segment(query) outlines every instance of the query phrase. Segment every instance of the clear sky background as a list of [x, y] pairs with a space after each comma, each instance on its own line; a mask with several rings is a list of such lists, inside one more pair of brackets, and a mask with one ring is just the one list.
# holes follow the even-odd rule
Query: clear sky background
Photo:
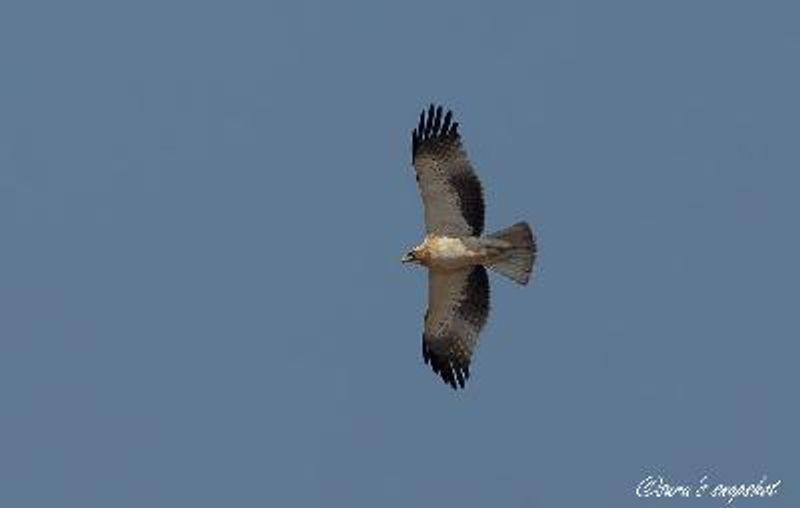
[[[797, 507], [800, 503], [798, 389], [800, 253], [800, 3], [747, 1], [327, 2], [168, 2], [3, 2], [0, 6], [0, 505], [5, 507], [508, 506], [721, 507], [723, 502], [636, 499], [633, 489], [647, 474], [663, 474], [675, 483], [694, 483], [703, 475], [728, 484], [780, 478], [783, 490], [772, 500], [738, 502], [739, 506]], [[541, 253], [535, 284], [524, 288], [492, 276], [493, 307], [466, 392], [451, 391], [422, 363], [420, 345], [427, 279], [424, 270], [401, 265], [398, 259], [422, 238], [422, 210], [410, 163], [410, 132], [422, 107], [433, 100], [454, 109], [486, 191], [488, 231], [525, 218], [539, 231]]]

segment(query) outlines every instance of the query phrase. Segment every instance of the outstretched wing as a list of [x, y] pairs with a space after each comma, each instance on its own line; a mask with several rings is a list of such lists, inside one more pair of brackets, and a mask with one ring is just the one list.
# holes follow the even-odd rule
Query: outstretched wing
[[458, 122], [452, 122], [452, 112], [448, 111], [442, 118], [442, 106], [435, 108], [432, 103], [427, 112], [421, 113], [418, 127], [412, 132], [412, 157], [425, 210], [426, 233], [451, 236], [479, 236], [483, 231], [485, 209], [481, 184], [467, 157], [458, 132]]
[[473, 352], [477, 344], [479, 334], [487, 319], [489, 311], [489, 285], [487, 273], [483, 266], [480, 265], [456, 271], [445, 271], [429, 270], [429, 305], [425, 317], [422, 350], [425, 363], [430, 363], [433, 370], [455, 389], [459, 386], [463, 388], [469, 376], [469, 368]]

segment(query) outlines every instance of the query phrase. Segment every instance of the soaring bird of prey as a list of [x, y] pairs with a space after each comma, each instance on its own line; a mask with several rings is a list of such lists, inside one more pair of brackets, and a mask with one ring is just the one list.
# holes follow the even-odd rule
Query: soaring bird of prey
[[443, 115], [442, 107], [431, 107], [421, 112], [418, 126], [412, 132], [412, 159], [423, 203], [426, 234], [424, 241], [404, 256], [402, 262], [419, 264], [428, 267], [428, 308], [425, 314], [422, 341], [422, 357], [441, 378], [455, 389], [464, 387], [470, 373], [470, 363], [480, 332], [488, 317], [490, 293], [486, 267], [522, 285], [528, 284], [537, 252], [536, 241], [529, 225], [523, 221], [483, 237], [485, 208], [481, 184], [468, 158], [451, 111]]

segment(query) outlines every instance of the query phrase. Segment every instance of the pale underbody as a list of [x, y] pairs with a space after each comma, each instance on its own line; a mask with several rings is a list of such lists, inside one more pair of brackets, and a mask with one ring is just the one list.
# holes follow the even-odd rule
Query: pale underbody
[[423, 243], [408, 253], [414, 257], [406, 257], [403, 261], [416, 262], [432, 269], [443, 270], [456, 270], [477, 265], [489, 266], [504, 259], [511, 246], [508, 242], [498, 239], [483, 237], [454, 237], [434, 235], [427, 235]]

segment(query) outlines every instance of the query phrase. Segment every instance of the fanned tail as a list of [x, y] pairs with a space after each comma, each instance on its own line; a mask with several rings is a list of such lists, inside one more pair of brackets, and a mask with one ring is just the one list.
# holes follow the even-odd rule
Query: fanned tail
[[509, 227], [491, 234], [489, 238], [501, 240], [510, 244], [510, 248], [500, 260], [487, 267], [520, 284], [524, 285], [528, 283], [532, 272], [537, 252], [536, 240], [530, 226], [524, 222], [519, 222]]

